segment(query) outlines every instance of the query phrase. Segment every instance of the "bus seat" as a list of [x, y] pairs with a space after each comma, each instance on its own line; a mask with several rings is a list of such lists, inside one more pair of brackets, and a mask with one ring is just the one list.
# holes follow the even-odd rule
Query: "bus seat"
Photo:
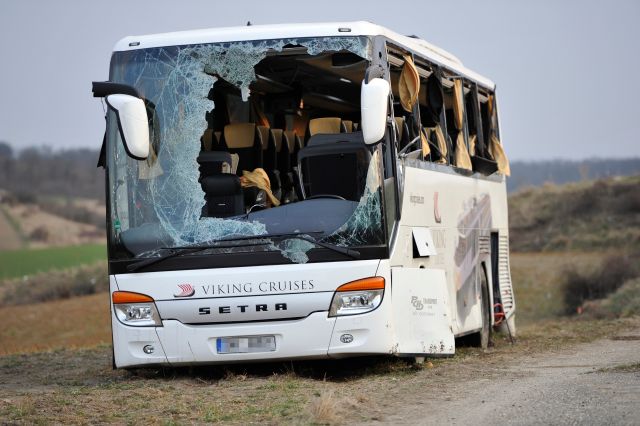
[[366, 176], [371, 156], [369, 149], [365, 143], [361, 132], [341, 134], [338, 139], [333, 135], [318, 134], [310, 139], [306, 147], [302, 148], [298, 154], [298, 167], [300, 168], [301, 182], [305, 198], [323, 195], [335, 195], [351, 201], [359, 201], [364, 192]]
[[309, 121], [308, 128], [308, 132], [309, 138], [317, 134], [332, 134], [345, 132], [345, 129], [341, 119], [338, 117], [325, 117], [323, 118], [316, 118]]
[[203, 178], [201, 182], [201, 187], [205, 194], [205, 204], [202, 209], [202, 217], [226, 217], [239, 215], [244, 212], [244, 197], [239, 177], [235, 175], [226, 173], [223, 173]]
[[294, 201], [298, 199], [302, 199], [302, 194], [300, 181], [298, 173], [298, 169], [297, 156], [299, 152], [304, 146], [302, 139], [297, 134], [295, 130], [289, 130], [284, 132], [284, 137], [289, 147], [292, 172], [293, 187], [294, 191], [291, 201]]
[[271, 186], [271, 190], [274, 196], [279, 199], [281, 198], [281, 180], [280, 173], [277, 167], [277, 153], [273, 134], [270, 128], [266, 126], [257, 126], [258, 134], [262, 148], [263, 162], [263, 167], [269, 178]]
[[344, 127], [345, 132], [347, 132], [349, 133], [353, 131], [353, 122], [349, 120], [343, 120], [342, 123]]
[[293, 190], [293, 183], [294, 185], [292, 167], [288, 138], [282, 129], [272, 129], [272, 133], [275, 143], [277, 155], [277, 167], [280, 176], [282, 188], [282, 202], [287, 203], [291, 201], [291, 193]]
[[[201, 151], [212, 151], [214, 147], [214, 133], [213, 129], [206, 129], [203, 134], [201, 138]], [[217, 140], [216, 139], [215, 144], [217, 144]]]
[[241, 214], [244, 206], [243, 195], [239, 177], [230, 173], [232, 160], [230, 152], [219, 150], [212, 150], [208, 151], [201, 151], [197, 159], [200, 174], [199, 181], [204, 194], [205, 203], [201, 212], [201, 217], [226, 217]]
[[[238, 162], [235, 172], [237, 176], [242, 176], [244, 170], [248, 171], [252, 171], [263, 166], [263, 151], [260, 133], [255, 123], [234, 123], [225, 126], [223, 134], [224, 143], [230, 153], [238, 155]], [[245, 206], [250, 207], [258, 203], [257, 202], [260, 190], [256, 187], [243, 188]]]
[[255, 123], [233, 123], [225, 126], [223, 134], [224, 143], [231, 154], [237, 154], [239, 157], [236, 174], [241, 176], [243, 170], [251, 171], [258, 167], [262, 167], [262, 146], [258, 130]]

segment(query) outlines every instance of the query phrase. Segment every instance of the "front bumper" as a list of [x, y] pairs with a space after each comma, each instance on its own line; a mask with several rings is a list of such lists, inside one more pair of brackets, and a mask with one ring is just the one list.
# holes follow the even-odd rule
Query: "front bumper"
[[[326, 312], [316, 312], [303, 319], [295, 320], [231, 324], [187, 325], [175, 320], [163, 320], [163, 327], [133, 327], [122, 324], [112, 315], [115, 363], [118, 368], [160, 365], [172, 366], [206, 364], [212, 364], [338, 357], [378, 354], [389, 354], [393, 345], [389, 318], [390, 310], [390, 302], [384, 300], [376, 310], [365, 314], [333, 318], [329, 318]], [[216, 349], [216, 339], [220, 337], [243, 336], [257, 336], [260, 335], [274, 335], [276, 339], [276, 350], [271, 352], [219, 354]], [[147, 353], [142, 349], [146, 346], [153, 346], [153, 353]], [[344, 335], [350, 335], [350, 339], [340, 339]]]

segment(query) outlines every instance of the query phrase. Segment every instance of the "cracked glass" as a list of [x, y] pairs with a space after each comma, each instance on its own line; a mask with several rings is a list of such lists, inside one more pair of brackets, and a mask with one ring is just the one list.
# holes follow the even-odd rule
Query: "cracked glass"
[[[241, 100], [250, 101], [252, 84], [256, 81], [255, 66], [269, 55], [276, 55], [291, 46], [306, 48], [306, 54], [311, 56], [334, 52], [349, 52], [367, 60], [371, 56], [369, 39], [362, 37], [321, 37], [316, 38], [267, 40], [153, 48], [114, 53], [110, 80], [135, 86], [147, 102], [150, 121], [151, 150], [149, 158], [139, 161], [128, 157], [119, 136], [115, 115], [109, 111], [108, 124], [108, 141], [112, 240], [123, 257], [143, 257], [156, 256], [165, 248], [209, 243], [217, 240], [269, 234], [308, 233], [307, 238], [344, 247], [377, 246], [384, 244], [381, 183], [381, 168], [379, 150], [372, 147], [359, 199], [343, 200], [330, 197], [301, 200], [257, 212], [247, 211], [231, 217], [205, 217], [202, 213], [205, 201], [197, 159], [201, 150], [200, 139], [208, 125], [206, 116], [217, 108], [209, 95], [217, 80], [221, 79], [239, 89]], [[283, 262], [304, 263], [309, 260], [308, 251], [318, 247], [312, 242], [294, 238], [275, 238], [262, 245], [244, 244], [238, 247], [214, 249], [204, 253], [219, 254], [242, 252], [253, 253], [277, 250], [282, 256]]]

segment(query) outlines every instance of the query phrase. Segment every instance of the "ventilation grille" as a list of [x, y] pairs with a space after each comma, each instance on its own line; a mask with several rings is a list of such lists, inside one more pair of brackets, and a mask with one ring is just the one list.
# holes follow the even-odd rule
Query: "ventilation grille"
[[510, 271], [509, 256], [509, 241], [508, 236], [500, 235], [499, 237], [498, 260], [498, 274], [501, 298], [504, 310], [506, 315], [509, 316], [515, 307]]
[[478, 239], [478, 245], [479, 253], [482, 254], [490, 254], [490, 249], [491, 243], [490, 236], [484, 236], [480, 235]]

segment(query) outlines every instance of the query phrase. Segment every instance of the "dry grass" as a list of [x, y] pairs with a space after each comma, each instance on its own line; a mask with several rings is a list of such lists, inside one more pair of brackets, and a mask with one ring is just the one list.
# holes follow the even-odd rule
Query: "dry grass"
[[311, 417], [314, 423], [321, 424], [335, 424], [339, 418], [337, 414], [338, 402], [335, 397], [334, 391], [329, 389], [330, 390], [324, 390], [315, 398], [310, 402], [309, 407]]
[[15, 204], [6, 206], [7, 211], [15, 220], [19, 222], [23, 234], [27, 236], [31, 235], [35, 232], [47, 236], [44, 240], [33, 241], [30, 246], [35, 248], [39, 247], [62, 246], [86, 244], [99, 243], [105, 244], [105, 231], [93, 225], [86, 224], [68, 220], [42, 210], [35, 204]]
[[430, 388], [443, 397], [455, 398], [459, 389], [471, 377], [504, 377], [506, 363], [514, 359], [526, 362], [527, 357], [616, 333], [631, 327], [638, 328], [638, 320], [582, 321], [565, 319], [522, 328], [518, 344], [513, 346], [502, 338], [497, 338], [494, 347], [487, 352], [474, 348], [465, 348], [454, 358], [432, 360], [433, 368], [417, 369], [404, 360], [393, 358], [368, 358], [333, 361], [315, 361], [174, 369], [149, 369], [130, 372], [110, 369], [110, 345], [104, 345], [93, 349], [65, 350], [18, 355], [0, 356], [0, 419], [7, 422], [72, 424], [85, 423], [125, 423], [142, 419], [147, 423], [156, 424], [220, 423], [227, 424], [336, 424], [365, 423], [384, 419], [396, 402], [402, 399], [416, 400], [427, 395]]
[[593, 272], [601, 262], [602, 254], [598, 253], [572, 252], [556, 252], [552, 253], [511, 253], [511, 270], [517, 308], [517, 320], [520, 325], [532, 324], [537, 321], [555, 318], [564, 314], [563, 277], [564, 271], [569, 267], [578, 269], [586, 273]]
[[110, 327], [109, 296], [106, 292], [88, 296], [24, 306], [13, 306], [0, 308], [0, 354], [8, 354], [18, 352], [31, 352], [56, 348], [83, 347], [111, 342]]

